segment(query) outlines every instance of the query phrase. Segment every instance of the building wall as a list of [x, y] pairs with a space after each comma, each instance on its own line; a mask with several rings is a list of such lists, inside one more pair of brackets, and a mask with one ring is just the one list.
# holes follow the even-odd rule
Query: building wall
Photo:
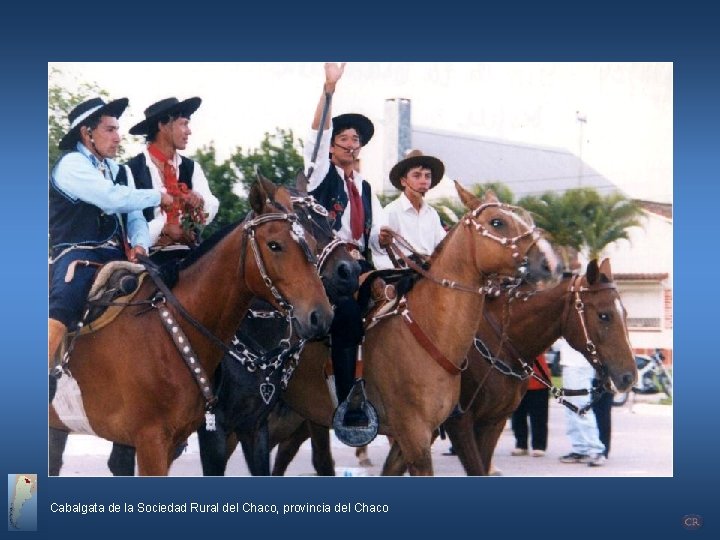
[[[673, 295], [673, 233], [672, 220], [647, 211], [643, 226], [631, 229], [629, 241], [623, 240], [613, 243], [604, 250], [603, 257], [610, 257], [613, 274], [625, 274], [627, 279], [617, 280], [623, 303], [628, 311], [630, 340], [633, 347], [638, 352], [652, 350], [656, 347], [666, 350], [666, 361], [672, 357], [673, 335], [672, 299]], [[646, 275], [668, 274], [666, 279], [643, 279]]]

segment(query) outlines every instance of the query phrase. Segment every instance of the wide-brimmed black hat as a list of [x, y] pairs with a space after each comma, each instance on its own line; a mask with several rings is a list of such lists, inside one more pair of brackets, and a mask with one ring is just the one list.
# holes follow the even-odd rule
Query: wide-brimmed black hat
[[121, 98], [107, 103], [101, 98], [92, 98], [78, 105], [69, 113], [68, 118], [70, 125], [68, 132], [60, 141], [58, 145], [59, 149], [64, 150], [72, 150], [77, 142], [80, 138], [80, 129], [82, 125], [86, 125], [89, 121], [102, 116], [108, 116], [119, 118], [125, 110], [128, 104], [128, 98]]
[[374, 132], [374, 125], [367, 117], [361, 114], [353, 113], [349, 113], [336, 116], [332, 120], [332, 139], [339, 132], [349, 128], [354, 128], [357, 132], [361, 141], [361, 146], [365, 146], [373, 136]]
[[430, 168], [432, 177], [430, 189], [437, 185], [444, 175], [445, 167], [442, 161], [435, 157], [423, 155], [421, 151], [417, 150], [412, 150], [407, 153], [405, 158], [396, 164], [391, 170], [389, 174], [390, 180], [394, 187], [401, 191], [403, 190], [400, 179], [405, 176], [410, 169], [417, 167]]
[[132, 135], [147, 135], [152, 125], [160, 119], [168, 116], [189, 118], [199, 107], [202, 100], [198, 97], [192, 97], [180, 102], [175, 96], [158, 101], [144, 110], [145, 119], [134, 126], [128, 131]]

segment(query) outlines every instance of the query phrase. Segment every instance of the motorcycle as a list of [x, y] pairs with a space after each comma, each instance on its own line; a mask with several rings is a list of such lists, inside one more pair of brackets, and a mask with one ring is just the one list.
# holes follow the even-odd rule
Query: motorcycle
[[662, 392], [672, 399], [673, 395], [672, 376], [663, 364], [664, 356], [660, 350], [655, 348], [655, 352], [651, 356], [643, 355], [635, 355], [635, 360], [638, 372], [638, 381], [629, 392], [616, 393], [613, 399], [613, 406], [621, 406], [625, 404], [631, 392], [635, 394], [644, 395], [657, 394]]

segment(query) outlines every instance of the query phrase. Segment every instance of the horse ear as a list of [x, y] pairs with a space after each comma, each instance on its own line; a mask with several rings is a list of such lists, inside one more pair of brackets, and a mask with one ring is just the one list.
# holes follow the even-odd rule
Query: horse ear
[[499, 200], [496, 195], [492, 189], [488, 189], [485, 193], [485, 194], [483, 198], [483, 203], [494, 203], [499, 202]]
[[254, 212], [259, 215], [263, 213], [267, 204], [271, 203], [274, 199], [275, 194], [277, 190], [277, 186], [269, 180], [263, 176], [256, 170], [257, 179], [252, 186], [248, 198], [249, 203]]
[[477, 208], [482, 202], [474, 195], [462, 187], [459, 182], [455, 180], [454, 182], [456, 190], [461, 200], [466, 207], [470, 210]]
[[597, 280], [599, 276], [599, 270], [597, 262], [597, 259], [593, 259], [588, 263], [586, 271], [586, 278], [589, 285], [593, 285]]
[[300, 195], [307, 195], [307, 190], [308, 180], [303, 170], [300, 170], [296, 177], [296, 188]]
[[599, 267], [599, 272], [603, 281], [610, 283], [613, 279], [611, 267], [609, 258], [605, 258], [602, 262]]

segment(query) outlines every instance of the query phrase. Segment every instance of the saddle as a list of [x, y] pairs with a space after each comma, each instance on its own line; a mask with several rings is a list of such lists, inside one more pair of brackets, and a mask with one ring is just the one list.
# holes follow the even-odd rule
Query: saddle
[[96, 331], [113, 321], [120, 313], [127, 303], [131, 301], [137, 293], [147, 274], [144, 265], [123, 261], [114, 261], [102, 266], [96, 276], [88, 296], [86, 311], [83, 316], [83, 327], [75, 333], [82, 335]]
[[358, 302], [361, 309], [366, 330], [374, 324], [375, 319], [392, 310], [397, 303], [398, 299], [401, 298], [411, 290], [420, 275], [413, 270], [407, 269], [397, 269], [379, 270], [368, 273], [365, 281], [361, 284], [358, 294]]

